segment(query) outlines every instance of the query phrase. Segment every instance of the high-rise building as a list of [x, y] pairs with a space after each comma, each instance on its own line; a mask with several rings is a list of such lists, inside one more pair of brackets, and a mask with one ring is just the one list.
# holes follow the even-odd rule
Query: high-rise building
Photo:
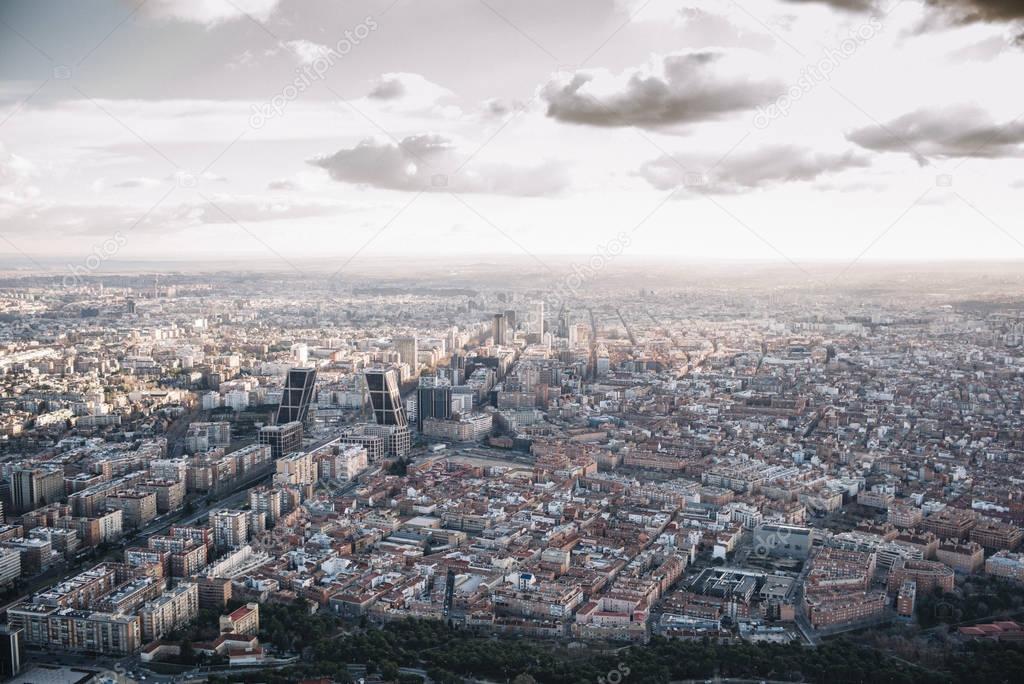
[[313, 396], [317, 372], [315, 368], [293, 368], [288, 371], [286, 381], [277, 415], [276, 423], [280, 425], [296, 421], [303, 422], [307, 420], [309, 409]]
[[509, 330], [515, 330], [517, 322], [517, 318], [516, 311], [512, 309], [507, 309], [504, 313], [507, 325]]
[[215, 547], [219, 550], [242, 547], [248, 540], [248, 512], [241, 510], [222, 510], [211, 514], [210, 519], [213, 530]]
[[544, 304], [543, 299], [535, 303], [530, 332], [543, 336], [544, 330]]
[[21, 669], [21, 660], [22, 652], [21, 641], [22, 629], [5, 625], [0, 625], [0, 678], [9, 679], [17, 676]]
[[365, 375], [369, 396], [374, 414], [375, 422], [382, 426], [391, 425], [406, 427], [408, 423], [401, 397], [397, 372], [392, 368], [371, 368], [366, 370]]
[[396, 337], [393, 341], [394, 347], [400, 357], [401, 362], [409, 365], [411, 372], [413, 376], [417, 375], [419, 366], [418, 359], [419, 348], [418, 347], [418, 338], [414, 336], [409, 336], [405, 337]]
[[21, 576], [21, 554], [19, 550], [15, 549], [0, 548], [0, 588], [5, 588], [14, 583]]
[[506, 316], [502, 313], [494, 314], [492, 334], [494, 340], [494, 344], [499, 345], [508, 345], [508, 328]]
[[448, 382], [435, 376], [425, 376], [420, 378], [419, 385], [417, 389], [417, 410], [416, 421], [417, 429], [422, 432], [424, 419], [434, 418], [449, 419], [452, 415], [452, 388]]
[[25, 468], [17, 468], [12, 475], [12, 497], [15, 511], [21, 513], [27, 512], [48, 504], [60, 501], [65, 492], [63, 469]]
[[558, 336], [570, 340], [571, 344], [574, 340], [575, 326], [573, 322], [573, 318], [571, 313], [568, 309], [563, 308], [560, 314], [558, 322]]
[[452, 385], [461, 385], [465, 383], [466, 375], [466, 355], [460, 351], [455, 351], [450, 358], [449, 373]]
[[262, 427], [259, 433], [259, 443], [271, 446], [271, 457], [275, 460], [289, 453], [302, 450], [303, 425], [298, 420], [281, 424]]
[[916, 583], [912, 580], [905, 580], [902, 584], [897, 597], [897, 614], [902, 617], [913, 618], [916, 600], [917, 587]]
[[282, 511], [281, 490], [276, 488], [258, 487], [253, 489], [249, 490], [249, 497], [250, 509], [255, 512], [265, 514], [267, 523], [273, 524], [280, 518]]

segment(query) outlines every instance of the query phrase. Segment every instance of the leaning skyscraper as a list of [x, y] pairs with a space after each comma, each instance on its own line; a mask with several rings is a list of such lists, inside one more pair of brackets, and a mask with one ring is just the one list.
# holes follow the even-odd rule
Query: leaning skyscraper
[[295, 421], [302, 422], [306, 421], [313, 396], [317, 371], [313, 368], [292, 368], [288, 372], [286, 381], [276, 419], [276, 424], [281, 425]]
[[374, 414], [375, 421], [379, 425], [393, 425], [407, 428], [408, 423], [402, 402], [397, 373], [393, 368], [368, 368], [365, 374], [369, 397]]

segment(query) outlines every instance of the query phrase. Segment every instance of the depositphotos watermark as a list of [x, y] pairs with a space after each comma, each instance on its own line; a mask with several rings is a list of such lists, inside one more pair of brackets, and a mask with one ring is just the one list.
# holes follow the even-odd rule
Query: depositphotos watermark
[[630, 668], [625, 663], [619, 663], [616, 667], [610, 671], [604, 676], [599, 676], [597, 679], [598, 684], [620, 684], [631, 672]]
[[603, 245], [599, 245], [595, 253], [583, 263], [574, 263], [569, 274], [560, 279], [555, 288], [555, 292], [557, 299], [563, 300], [570, 296], [576, 296], [585, 283], [599, 275], [601, 271], [625, 250], [632, 243], [629, 234], [620, 231], [615, 237]]
[[848, 37], [841, 41], [838, 46], [827, 48], [821, 58], [815, 63], [804, 66], [798, 79], [781, 95], [772, 103], [765, 107], [759, 107], [753, 119], [753, 126], [760, 130], [767, 128], [773, 120], [787, 116], [794, 104], [822, 83], [830, 80], [833, 74], [844, 62], [848, 60], [865, 44], [882, 31], [883, 25], [880, 19], [873, 15], [867, 21], [851, 31]]
[[[573, 263], [570, 272], [559, 278], [552, 289], [553, 301], [559, 306], [568, 300], [578, 296], [585, 283], [597, 277], [608, 264], [622, 253], [632, 243], [629, 234], [622, 231], [606, 243], [598, 246], [595, 252], [586, 261]], [[528, 330], [541, 330], [540, 323], [537, 319], [539, 310], [531, 308], [526, 318], [526, 325]]]
[[763, 536], [759, 542], [754, 547], [751, 552], [750, 556], [765, 559], [771, 556], [775, 548], [784, 547], [789, 543], [792, 534], [791, 529], [786, 526], [776, 526], [767, 536]]
[[94, 245], [92, 251], [78, 264], [67, 263], [68, 273], [62, 277], [62, 286], [68, 289], [81, 286], [85, 277], [90, 275], [100, 268], [103, 263], [117, 254], [120, 249], [127, 243], [127, 239], [119, 230], [99, 245]]
[[322, 80], [337, 61], [350, 53], [366, 39], [372, 32], [376, 31], [379, 25], [372, 16], [368, 16], [353, 28], [345, 30], [344, 35], [333, 48], [325, 48], [320, 54], [297, 70], [297, 76], [277, 94], [261, 105], [252, 105], [252, 112], [249, 118], [249, 124], [254, 129], [262, 128], [268, 120], [282, 115], [290, 102], [307, 90], [317, 81]]

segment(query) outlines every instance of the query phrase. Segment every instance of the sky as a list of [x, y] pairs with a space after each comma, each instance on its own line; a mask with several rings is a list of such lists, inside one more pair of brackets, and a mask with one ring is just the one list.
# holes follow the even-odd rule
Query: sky
[[1005, 0], [81, 0], [6, 0], [0, 4], [0, 258], [27, 270], [56, 258], [88, 266], [129, 259], [335, 260], [338, 264], [393, 255], [443, 261], [471, 255], [524, 255], [540, 264], [556, 255], [619, 255], [697, 260], [762, 260], [784, 263], [931, 260], [1011, 260], [1024, 258], [1021, 200], [1024, 184], [1024, 2]]

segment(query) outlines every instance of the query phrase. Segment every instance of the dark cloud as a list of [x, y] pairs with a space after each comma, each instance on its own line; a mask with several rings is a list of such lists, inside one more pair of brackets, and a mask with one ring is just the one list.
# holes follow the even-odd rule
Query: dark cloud
[[926, 0], [927, 4], [945, 11], [957, 21], [964, 23], [971, 23], [981, 21], [1010, 21], [1018, 19], [1024, 19], [1024, 3], [1019, 0]]
[[[960, 14], [965, 21], [1003, 21], [1024, 18], [1024, 4], [1019, 0], [923, 0], [928, 5]], [[876, 0], [783, 0], [786, 2], [796, 4], [827, 4], [840, 9], [857, 10], [868, 10], [880, 5], [884, 10], [887, 3]], [[887, 4], [892, 4], [892, 0]]]
[[828, 5], [840, 10], [852, 12], [865, 12], [874, 9], [876, 5], [875, 0], [786, 0], [784, 1], [793, 4], [819, 4]]
[[751, 152], [734, 154], [721, 161], [701, 156], [679, 155], [671, 157], [665, 155], [644, 164], [638, 174], [656, 188], [663, 190], [681, 187], [687, 187], [699, 192], [726, 193], [738, 193], [781, 183], [811, 181], [823, 175], [851, 168], [868, 166], [869, 160], [852, 152], [838, 153], [817, 152], [804, 148], [786, 145], [773, 145]]
[[[1024, 3], [1019, 0], [924, 0], [925, 4], [941, 11], [955, 21], [962, 23], [971, 23], [981, 21], [997, 22], [1024, 19]], [[783, 0], [792, 4], [825, 4], [841, 10], [859, 12], [866, 12], [874, 9], [887, 10], [887, 3], [877, 0]]]
[[380, 100], [391, 100], [398, 99], [406, 94], [406, 87], [400, 78], [393, 76], [385, 76], [376, 82], [374, 86], [368, 94], [368, 98]]
[[984, 111], [974, 107], [955, 107], [944, 109], [922, 109], [902, 116], [888, 123], [870, 126], [853, 131], [846, 136], [849, 140], [867, 149], [878, 151], [906, 152], [923, 165], [929, 158], [968, 157], [991, 158], [1020, 156], [1024, 142], [1024, 118], [997, 125]]
[[765, 81], [724, 68], [726, 53], [708, 50], [667, 56], [662, 59], [660, 73], [632, 72], [617, 91], [609, 93], [595, 92], [591, 86], [595, 75], [579, 71], [568, 79], [549, 82], [542, 90], [542, 95], [548, 104], [547, 116], [565, 122], [605, 127], [634, 126], [657, 128], [712, 119], [731, 112], [750, 109], [773, 100], [783, 89], [782, 84]]
[[488, 117], [501, 118], [513, 112], [524, 108], [524, 104], [519, 101], [500, 98], [492, 98], [482, 102], [481, 109], [484, 115]]
[[460, 167], [462, 158], [452, 140], [437, 134], [409, 136], [397, 143], [366, 139], [353, 148], [343, 149], [333, 154], [314, 158], [309, 163], [324, 169], [337, 181], [403, 191], [445, 191], [527, 196], [553, 195], [568, 187], [568, 178], [563, 166], [553, 161], [530, 167], [519, 167], [503, 164], [474, 164], [455, 173]]

